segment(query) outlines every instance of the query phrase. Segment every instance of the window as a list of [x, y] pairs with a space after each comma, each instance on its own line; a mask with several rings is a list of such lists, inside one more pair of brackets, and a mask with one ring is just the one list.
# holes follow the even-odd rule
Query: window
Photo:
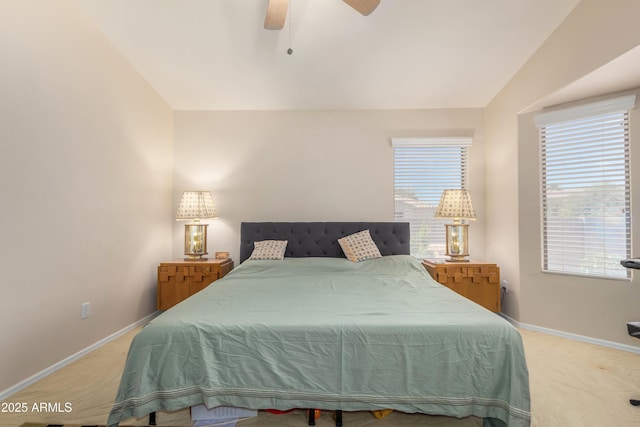
[[628, 96], [571, 108], [543, 113], [535, 118], [540, 129], [541, 163], [542, 264], [544, 271], [569, 274], [621, 279], [630, 278], [630, 271], [620, 265], [620, 260], [631, 257], [631, 231], [629, 153], [629, 110], [635, 105], [635, 96]]
[[467, 161], [467, 147], [471, 145], [471, 138], [392, 138], [394, 159], [395, 221], [410, 222], [411, 234], [411, 255], [420, 258], [443, 258], [445, 253], [445, 220], [433, 217], [444, 189], [466, 188]]

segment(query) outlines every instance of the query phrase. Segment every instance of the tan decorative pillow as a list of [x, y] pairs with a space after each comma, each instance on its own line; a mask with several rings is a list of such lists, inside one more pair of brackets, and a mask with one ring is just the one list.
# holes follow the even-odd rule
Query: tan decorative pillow
[[251, 254], [250, 259], [257, 260], [283, 260], [288, 240], [265, 240], [263, 241], [258, 241], [254, 242], [254, 249]]
[[369, 259], [380, 258], [381, 254], [375, 243], [371, 238], [369, 230], [364, 230], [339, 239], [337, 239], [347, 259], [353, 262], [357, 262]]

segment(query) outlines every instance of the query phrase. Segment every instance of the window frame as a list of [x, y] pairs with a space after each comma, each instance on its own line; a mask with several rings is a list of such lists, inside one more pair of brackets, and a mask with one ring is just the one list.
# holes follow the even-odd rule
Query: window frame
[[[631, 205], [630, 132], [630, 114], [635, 105], [635, 95], [626, 95], [567, 108], [545, 111], [534, 117], [539, 130], [540, 158], [540, 179], [541, 263], [542, 271], [546, 273], [615, 280], [629, 281], [632, 277], [631, 271], [608, 259], [607, 251], [608, 245], [624, 246], [622, 259], [631, 258], [633, 231]], [[620, 208], [622, 203], [622, 216], [608, 214], [607, 209], [611, 194], [617, 194], [616, 206]], [[624, 183], [615, 185], [618, 193], [611, 193], [604, 190], [611, 184], [612, 169], [618, 174], [617, 178], [624, 176]], [[549, 215], [552, 208], [557, 209], [562, 206], [572, 208], [583, 215]], [[598, 197], [600, 210], [594, 214], [588, 212], [591, 208], [585, 201]], [[554, 201], [548, 195], [555, 191], [556, 200], [573, 198], [582, 202], [574, 205]], [[612, 234], [616, 221], [623, 226], [623, 233]], [[570, 262], [572, 251], [577, 254], [583, 253], [580, 261]], [[583, 153], [590, 147], [598, 148], [598, 156]], [[590, 272], [587, 263], [590, 256], [593, 267]], [[572, 246], [568, 236], [575, 238], [576, 245]], [[549, 237], [549, 233], [556, 230], [559, 235]], [[600, 225], [594, 228], [589, 226], [589, 222]], [[557, 258], [553, 259], [553, 250], [557, 250]], [[599, 197], [593, 193], [600, 189]], [[555, 219], [560, 226], [553, 225]], [[561, 245], [558, 250], [554, 244]], [[583, 157], [576, 157], [581, 152]]]
[[[454, 137], [434, 137], [392, 138], [394, 187], [394, 220], [399, 221], [409, 222], [411, 231], [411, 255], [418, 258], [440, 259], [445, 257], [445, 223], [450, 222], [446, 219], [435, 218], [434, 214], [439, 202], [442, 191], [446, 189], [457, 188], [468, 189], [469, 175], [469, 149], [473, 142], [473, 138], [466, 136], [456, 136]], [[408, 172], [402, 169], [407, 167], [407, 160], [399, 161], [401, 151], [403, 156], [422, 151], [414, 161], [413, 167], [418, 168], [424, 166], [423, 162], [428, 162], [429, 157], [437, 158], [441, 156], [448, 157], [460, 156], [460, 174], [452, 178], [455, 174], [438, 172], [437, 167], [442, 168], [442, 164], [434, 163], [435, 168], [427, 170], [416, 170], [415, 174], [409, 178], [405, 175], [399, 179], [400, 173]], [[419, 195], [429, 191], [422, 201], [420, 197], [415, 196], [413, 212], [423, 209], [426, 215], [420, 214], [407, 218], [408, 212], [399, 212], [398, 207], [401, 201], [398, 197], [399, 191], [412, 191]], [[410, 179], [419, 183], [416, 188], [410, 188], [408, 183]], [[459, 150], [448, 155], [443, 152], [450, 149]], [[426, 198], [427, 204], [422, 207], [418, 206]], [[431, 186], [436, 190], [428, 190]], [[431, 246], [431, 250], [426, 249]]]

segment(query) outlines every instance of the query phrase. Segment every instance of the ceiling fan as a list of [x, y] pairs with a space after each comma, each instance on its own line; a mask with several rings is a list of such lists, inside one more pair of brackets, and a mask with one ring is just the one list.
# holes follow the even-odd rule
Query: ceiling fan
[[[271, 30], [278, 30], [282, 29], [287, 15], [289, 0], [268, 0], [268, 5], [263, 28]], [[369, 15], [379, 4], [381, 0], [342, 0], [347, 4], [360, 13], [365, 16]]]

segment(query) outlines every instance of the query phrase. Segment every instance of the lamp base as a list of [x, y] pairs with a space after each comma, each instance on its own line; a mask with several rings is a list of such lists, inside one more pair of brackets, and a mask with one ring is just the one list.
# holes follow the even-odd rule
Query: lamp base
[[469, 251], [468, 250], [468, 224], [463, 224], [455, 221], [453, 224], [445, 224], [446, 234], [446, 248], [445, 255], [448, 257], [445, 261], [452, 262], [468, 262]]
[[198, 223], [185, 224], [185, 241], [184, 250], [185, 260], [191, 261], [207, 260], [203, 257], [208, 254], [207, 249], [207, 229], [208, 225], [197, 222]]
[[196, 256], [192, 257], [185, 257], [184, 260], [187, 261], [191, 261], [195, 262], [202, 261], [206, 261], [210, 258], [205, 257]]

